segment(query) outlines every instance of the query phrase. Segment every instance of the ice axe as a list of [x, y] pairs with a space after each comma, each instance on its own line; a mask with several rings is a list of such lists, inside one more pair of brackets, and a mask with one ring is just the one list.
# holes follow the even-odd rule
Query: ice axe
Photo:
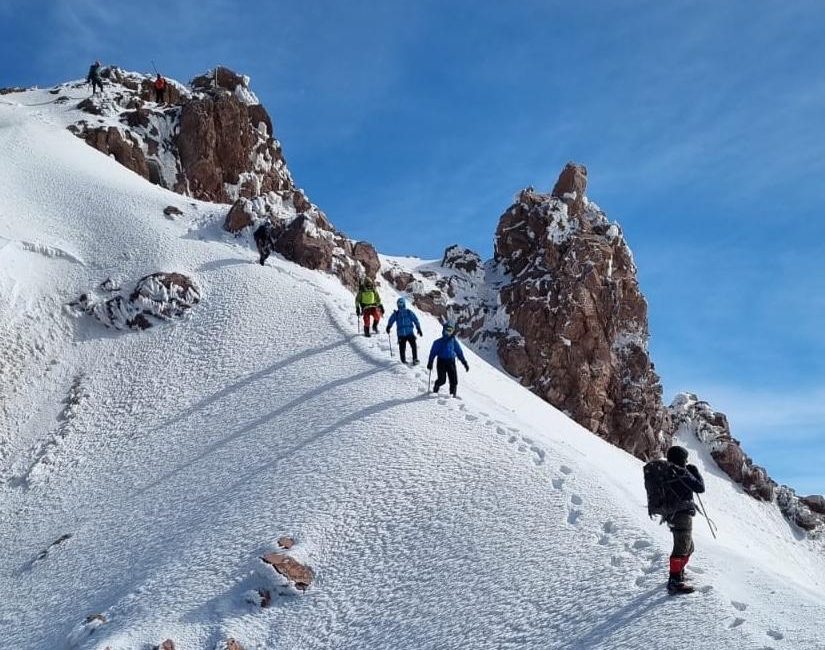
[[711, 533], [714, 539], [718, 539], [716, 533], [717, 528], [714, 522], [709, 518], [707, 514], [703, 503], [699, 494], [696, 494], [700, 508], [702, 514], [705, 518], [708, 524]]

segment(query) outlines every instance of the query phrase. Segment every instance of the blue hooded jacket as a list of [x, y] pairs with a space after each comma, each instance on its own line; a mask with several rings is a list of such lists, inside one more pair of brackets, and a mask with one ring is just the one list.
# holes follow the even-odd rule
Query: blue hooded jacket
[[429, 366], [437, 356], [440, 359], [449, 360], [457, 358], [466, 366], [467, 364], [461, 346], [452, 333], [447, 333], [447, 326], [444, 327], [442, 337], [433, 342], [430, 352], [428, 363]]
[[419, 321], [415, 313], [405, 307], [399, 307], [390, 317], [386, 327], [389, 332], [393, 325], [397, 323], [397, 333], [399, 337], [405, 337], [413, 335], [415, 330], [422, 330]]

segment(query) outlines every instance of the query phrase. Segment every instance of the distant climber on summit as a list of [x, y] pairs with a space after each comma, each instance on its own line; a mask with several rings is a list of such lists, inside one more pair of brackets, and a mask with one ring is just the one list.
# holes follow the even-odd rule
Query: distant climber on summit
[[92, 85], [93, 95], [96, 94], [96, 89], [99, 88], [102, 94], [103, 90], [103, 85], [99, 73], [101, 65], [100, 61], [96, 60], [90, 67], [86, 79], [87, 83]]
[[372, 332], [377, 334], [379, 321], [384, 312], [384, 308], [381, 303], [381, 299], [372, 280], [366, 277], [359, 285], [359, 290], [355, 297], [356, 307], [356, 315], [363, 317], [364, 336], [370, 337], [370, 320], [372, 317]]
[[458, 380], [456, 366], [456, 356], [461, 362], [468, 373], [469, 366], [464, 356], [463, 351], [459, 343], [455, 338], [455, 324], [449, 321], [443, 325], [442, 336], [433, 343], [430, 352], [427, 367], [428, 371], [433, 369], [433, 360], [437, 358], [436, 368], [437, 372], [437, 378], [432, 391], [436, 394], [449, 377], [449, 391], [452, 397], [456, 397]]
[[153, 85], [156, 101], [159, 104], [164, 103], [164, 97], [167, 83], [164, 77], [162, 77], [160, 73], [157, 73], [156, 79], [154, 80]]
[[663, 521], [668, 523], [673, 536], [673, 548], [669, 562], [669, 577], [667, 588], [670, 593], [692, 593], [695, 589], [685, 582], [684, 570], [694, 550], [692, 535], [692, 519], [696, 513], [696, 506], [693, 500], [693, 494], [705, 492], [704, 480], [694, 464], [687, 464], [688, 451], [680, 446], [673, 446], [668, 449], [665, 460], [656, 460], [648, 462], [644, 467], [645, 486], [648, 498], [648, 511], [651, 517], [655, 514], [661, 515]]
[[390, 317], [385, 331], [389, 334], [393, 325], [397, 323], [397, 335], [400, 359], [402, 363], [406, 363], [406, 347], [409, 342], [412, 352], [412, 365], [417, 365], [419, 362], [417, 351], [417, 345], [414, 330], [416, 330], [419, 337], [423, 335], [419, 321], [414, 312], [406, 307], [406, 302], [405, 298], [401, 297], [397, 299], [397, 308]]

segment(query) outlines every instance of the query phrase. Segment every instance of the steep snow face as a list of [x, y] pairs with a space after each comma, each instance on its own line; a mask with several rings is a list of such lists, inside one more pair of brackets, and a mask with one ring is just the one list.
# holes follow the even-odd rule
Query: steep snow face
[[[182, 650], [220, 647], [230, 636], [246, 648], [729, 648], [825, 646], [825, 564], [821, 543], [806, 539], [769, 504], [754, 501], [722, 475], [699, 444], [686, 439], [709, 483], [705, 503], [720, 529], [718, 541], [696, 520], [696, 553], [687, 570], [701, 588], [692, 597], [673, 599], [663, 592], [671, 536], [646, 518], [640, 461], [591, 434], [470, 352], [470, 373], [460, 375], [460, 400], [426, 396], [427, 371], [398, 365], [386, 336], [362, 338], [354, 318], [352, 296], [336, 279], [275, 258], [260, 267], [245, 234], [235, 238], [221, 228], [228, 206], [196, 202], [154, 186], [73, 137], [41, 107], [21, 107], [28, 93], [0, 106], [0, 368], [3, 372], [0, 441], [0, 635], [8, 647], [124, 650], [154, 646], [169, 638]], [[109, 278], [116, 287], [160, 271], [185, 275], [197, 285], [200, 301], [182, 316], [141, 331], [116, 331], [66, 305]], [[304, 594], [288, 589], [260, 560], [283, 534], [296, 538], [291, 557], [312, 567], [315, 579]], [[424, 315], [424, 350], [441, 329], [434, 318]], [[172, 220], [162, 214], [170, 204], [182, 212]], [[397, 294], [382, 285], [384, 302], [391, 304]]]

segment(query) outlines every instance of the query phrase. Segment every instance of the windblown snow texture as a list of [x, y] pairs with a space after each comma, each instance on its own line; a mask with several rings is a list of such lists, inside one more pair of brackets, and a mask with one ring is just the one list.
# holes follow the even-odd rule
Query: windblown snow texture
[[[231, 636], [245, 648], [825, 648], [825, 564], [821, 543], [806, 539], [773, 508], [752, 499], [721, 474], [699, 443], [685, 440], [707, 480], [706, 504], [721, 533], [714, 541], [701, 518], [695, 521], [697, 551], [687, 570], [700, 590], [676, 600], [664, 592], [671, 535], [647, 518], [640, 461], [591, 434], [470, 352], [471, 373], [460, 373], [460, 401], [425, 397], [427, 370], [407, 368], [390, 359], [386, 337], [358, 337], [351, 296], [337, 279], [273, 258], [262, 268], [249, 241], [232, 237], [221, 228], [228, 206], [195, 202], [150, 184], [66, 132], [68, 105], [24, 107], [50, 99], [45, 90], [6, 95], [0, 107], [0, 416], [0, 635], [6, 648], [150, 648], [170, 638], [183, 650], [221, 647]], [[156, 272], [180, 273], [194, 280], [201, 301], [179, 317], [140, 331], [116, 331], [66, 305], [108, 279], [119, 287]], [[292, 557], [312, 568], [315, 578], [305, 593], [281, 588], [260, 560], [283, 534], [296, 538]], [[434, 318], [421, 319], [427, 345], [440, 331]], [[169, 204], [182, 210], [173, 221], [162, 214]], [[398, 297], [381, 286], [387, 305]]]

